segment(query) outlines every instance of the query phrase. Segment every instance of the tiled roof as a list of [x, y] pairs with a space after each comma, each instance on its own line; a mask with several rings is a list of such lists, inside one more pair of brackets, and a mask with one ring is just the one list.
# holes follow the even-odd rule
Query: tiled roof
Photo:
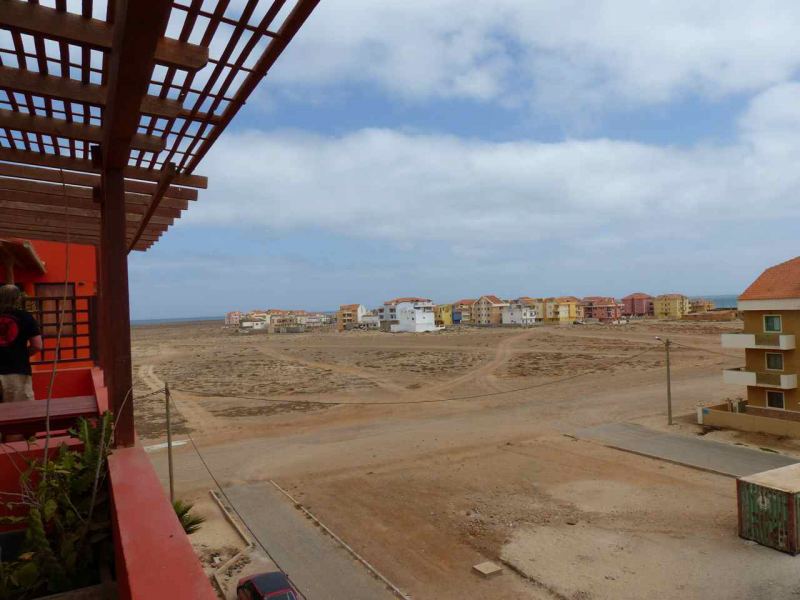
[[387, 301], [383, 304], [394, 305], [404, 302], [431, 302], [431, 300], [427, 298], [415, 297], [400, 297], [392, 300]]
[[800, 298], [800, 256], [766, 269], [739, 297], [739, 300], [755, 300]]
[[572, 296], [565, 296], [556, 298], [555, 299], [556, 302], [577, 302], [581, 301], [576, 297]]
[[341, 305], [340, 307], [340, 311], [357, 311], [359, 306], [361, 305], [358, 304], [349, 304], [345, 305]]
[[484, 295], [478, 300], [485, 299], [489, 302], [494, 305], [498, 305], [505, 304], [507, 303], [494, 295]]
[[645, 293], [638, 292], [627, 295], [622, 299], [624, 300], [639, 299], [651, 299], [654, 298], [650, 295]]
[[477, 301], [474, 299], [462, 299], [452, 303], [455, 305], [471, 305], [475, 303]]

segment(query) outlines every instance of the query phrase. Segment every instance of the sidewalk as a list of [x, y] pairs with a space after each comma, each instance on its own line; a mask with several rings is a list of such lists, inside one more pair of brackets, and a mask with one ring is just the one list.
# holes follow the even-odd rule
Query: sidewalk
[[748, 475], [800, 462], [794, 459], [780, 454], [746, 448], [704, 439], [705, 438], [658, 432], [634, 423], [612, 423], [579, 430], [575, 434], [578, 438], [596, 441], [610, 447], [676, 463], [728, 476], [737, 477]]

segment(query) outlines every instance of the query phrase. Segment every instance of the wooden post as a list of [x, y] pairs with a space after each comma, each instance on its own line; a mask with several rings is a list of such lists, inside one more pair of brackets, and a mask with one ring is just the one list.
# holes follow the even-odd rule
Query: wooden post
[[168, 383], [165, 382], [166, 425], [167, 429], [168, 470], [169, 478], [170, 500], [173, 504], [175, 500], [174, 489], [174, 475], [173, 464], [172, 441], [170, 408], [171, 396]]
[[102, 300], [103, 307], [104, 365], [110, 406], [117, 422], [115, 434], [115, 446], [132, 446], [135, 442], [132, 387], [130, 325], [125, 203], [123, 170], [119, 168], [103, 168], [102, 175], [103, 204], [101, 212], [101, 235], [103, 295]]
[[666, 363], [667, 392], [668, 425], [673, 425], [672, 408], [671, 379], [670, 356], [670, 350], [671, 342], [669, 338], [665, 339]]

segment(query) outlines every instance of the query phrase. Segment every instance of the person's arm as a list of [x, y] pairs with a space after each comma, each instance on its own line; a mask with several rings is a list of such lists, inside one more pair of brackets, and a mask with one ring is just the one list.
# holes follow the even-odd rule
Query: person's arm
[[28, 351], [30, 355], [36, 354], [42, 350], [43, 346], [43, 341], [41, 335], [37, 335], [29, 338], [29, 344]]

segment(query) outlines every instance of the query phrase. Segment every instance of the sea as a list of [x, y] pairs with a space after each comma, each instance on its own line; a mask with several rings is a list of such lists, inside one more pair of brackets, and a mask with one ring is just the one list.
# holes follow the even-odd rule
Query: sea
[[706, 299], [711, 301], [714, 303], [716, 308], [737, 308], [737, 295], [704, 295], [702, 296], [691, 297], [691, 299], [700, 298]]

